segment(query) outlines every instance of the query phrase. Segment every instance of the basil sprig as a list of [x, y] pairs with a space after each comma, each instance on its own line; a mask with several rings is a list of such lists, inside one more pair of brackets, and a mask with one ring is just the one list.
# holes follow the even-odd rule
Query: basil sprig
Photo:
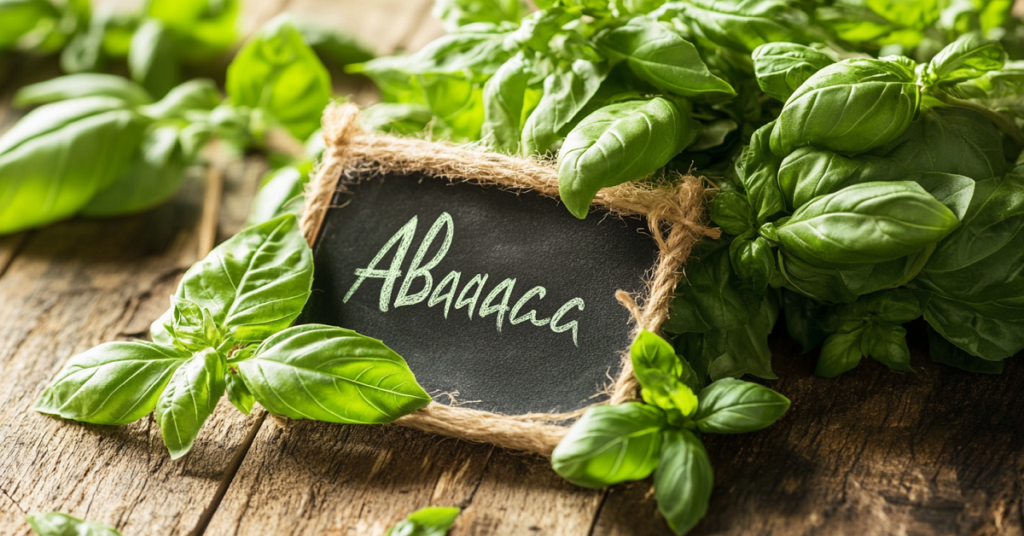
[[571, 428], [552, 454], [552, 468], [568, 481], [581, 486], [599, 488], [626, 481], [643, 479], [653, 473], [659, 509], [674, 532], [682, 534], [690, 530], [706, 513], [713, 484], [713, 470], [699, 435], [705, 433], [728, 434], [752, 432], [771, 425], [789, 408], [790, 400], [764, 386], [729, 378], [713, 382], [703, 389], [696, 389], [702, 383], [686, 360], [680, 359], [667, 341], [649, 331], [642, 331], [629, 350], [634, 371], [641, 385], [643, 401], [594, 407], [586, 412]]
[[186, 454], [224, 393], [239, 410], [248, 414], [256, 401], [275, 414], [330, 422], [364, 424], [385, 423], [426, 406], [432, 400], [419, 386], [404, 360], [377, 340], [340, 328], [318, 325], [289, 326], [301, 312], [309, 296], [313, 278], [312, 254], [293, 215], [286, 214], [245, 230], [219, 246], [185, 273], [172, 300], [172, 307], [151, 327], [154, 341], [109, 342], [72, 357], [35, 404], [34, 410], [68, 419], [115, 426], [138, 420], [153, 411], [172, 460]]

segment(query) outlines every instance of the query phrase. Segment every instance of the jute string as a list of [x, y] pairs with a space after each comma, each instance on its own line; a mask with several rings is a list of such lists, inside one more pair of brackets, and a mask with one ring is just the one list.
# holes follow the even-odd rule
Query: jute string
[[[310, 245], [314, 246], [325, 216], [337, 192], [345, 190], [344, 184], [383, 175], [405, 175], [417, 173], [451, 181], [495, 186], [514, 191], [534, 190], [544, 195], [557, 198], [558, 188], [557, 173], [553, 163], [547, 160], [518, 158], [416, 139], [366, 133], [359, 125], [358, 108], [350, 103], [328, 107], [323, 120], [324, 136], [327, 148], [320, 165], [306, 190], [306, 204], [301, 220], [303, 233]], [[634, 334], [643, 329], [658, 332], [666, 319], [682, 266], [694, 245], [705, 236], [717, 237], [719, 230], [703, 226], [705, 193], [700, 180], [691, 176], [679, 176], [657, 183], [629, 183], [601, 190], [593, 203], [615, 215], [644, 217], [660, 251], [658, 262], [649, 275], [645, 293], [638, 299], [621, 290], [615, 297], [632, 312]], [[396, 420], [399, 424], [429, 432], [549, 456], [569, 428], [557, 424], [579, 417], [585, 409], [564, 413], [535, 413], [511, 416], [433, 402], [423, 409]], [[616, 404], [636, 399], [639, 385], [633, 373], [628, 352], [623, 352], [621, 373], [606, 390], [609, 399], [601, 403]]]

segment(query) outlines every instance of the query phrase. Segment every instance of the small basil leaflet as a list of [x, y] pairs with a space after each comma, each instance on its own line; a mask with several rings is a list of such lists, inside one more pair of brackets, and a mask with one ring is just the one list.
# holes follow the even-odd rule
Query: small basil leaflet
[[312, 283], [312, 255], [293, 214], [286, 214], [245, 230], [219, 246], [185, 273], [167, 313], [153, 325], [153, 342], [110, 342], [73, 356], [34, 405], [36, 411], [70, 419], [99, 424], [118, 425], [138, 420], [153, 411], [172, 459], [187, 454], [224, 393], [238, 410], [248, 414], [257, 401], [273, 414], [343, 423], [386, 423], [425, 406], [432, 400], [419, 386], [403, 359], [378, 341], [345, 329], [315, 325], [288, 327], [305, 305]]
[[38, 536], [121, 536], [120, 532], [109, 526], [101, 523], [79, 519], [60, 512], [51, 512], [43, 514], [32, 514], [25, 516], [28, 524]]
[[774, 423], [789, 408], [789, 399], [763, 386], [730, 378], [713, 382], [695, 395], [696, 387], [703, 385], [694, 372], [688, 360], [677, 355], [669, 343], [653, 333], [642, 331], [631, 345], [631, 360], [645, 403], [631, 402], [615, 405], [602, 405], [591, 408], [574, 424], [552, 454], [552, 468], [572, 483], [586, 487], [599, 488], [626, 481], [643, 479], [653, 473], [658, 507], [672, 529], [679, 535], [689, 531], [706, 513], [713, 484], [713, 470], [698, 433], [740, 433], [758, 430]]
[[425, 507], [411, 513], [403, 520], [394, 525], [384, 536], [446, 536], [461, 511], [458, 507]]

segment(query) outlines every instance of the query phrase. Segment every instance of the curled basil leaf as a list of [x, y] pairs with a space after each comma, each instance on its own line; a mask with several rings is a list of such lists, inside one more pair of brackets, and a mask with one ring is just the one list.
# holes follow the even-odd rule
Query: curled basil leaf
[[172, 459], [180, 458], [191, 450], [194, 441], [207, 418], [212, 414], [225, 390], [225, 360], [215, 349], [209, 348], [199, 352], [177, 368], [158, 400], [156, 407], [156, 415], [163, 439]]
[[922, 81], [927, 85], [944, 84], [954, 84], [980, 77], [987, 72], [1002, 69], [1007, 59], [1007, 55], [1001, 44], [997, 41], [986, 39], [979, 33], [969, 33], [961, 36], [941, 50], [924, 66], [921, 76]]
[[664, 413], [659, 409], [636, 402], [628, 402], [623, 404], [599, 406], [589, 409], [572, 427], [552, 453], [552, 467], [556, 473], [574, 484], [586, 487], [599, 488], [626, 481], [644, 479], [658, 466], [658, 456], [662, 449], [662, 430], [665, 425]]
[[744, 148], [736, 164], [736, 172], [747, 194], [748, 199], [756, 214], [756, 220], [759, 225], [773, 219], [786, 209], [785, 201], [777, 181], [777, 176], [782, 159], [773, 153], [770, 147], [770, 137], [776, 122], [770, 122], [753, 133], [749, 145]]
[[908, 128], [917, 112], [920, 101], [920, 92], [913, 72], [899, 63], [872, 59], [848, 59], [824, 68], [813, 75], [788, 99], [771, 135], [771, 149], [781, 157], [800, 147], [808, 145], [851, 155], [866, 152], [896, 139]]
[[755, 73], [759, 87], [766, 93], [784, 102], [805, 82], [814, 74], [835, 62], [832, 58], [814, 48], [794, 43], [777, 42], [759, 45], [752, 53]]
[[884, 263], [920, 251], [944, 238], [960, 225], [954, 214], [916, 183], [904, 181], [861, 183], [817, 198], [797, 210], [790, 219], [777, 227], [779, 243], [789, 252], [805, 261], [825, 266], [841, 264]]
[[604, 107], [589, 115], [569, 133], [559, 152], [558, 159], [559, 194], [569, 211], [581, 219], [585, 218], [594, 197], [600, 189], [643, 177], [660, 168], [694, 140], [699, 132], [699, 124], [672, 102], [663, 98], [656, 98], [646, 101], [629, 101]]
[[260, 345], [251, 358], [238, 362], [236, 366], [250, 393], [270, 412], [292, 418], [351, 424], [370, 424], [390, 422], [427, 405], [432, 399], [417, 383], [413, 374], [400, 356], [379, 341], [345, 329], [325, 325], [309, 324], [289, 328], [275, 334]]
[[578, 60], [569, 65], [560, 64], [544, 79], [542, 96], [536, 106], [530, 113], [523, 126], [520, 147], [522, 153], [527, 155], [547, 152], [558, 139], [566, 134], [566, 130], [583, 110], [599, 89], [609, 72], [608, 66], [584, 60]]
[[778, 184], [785, 196], [788, 206], [795, 210], [821, 195], [830, 194], [848, 186], [865, 182], [906, 180], [909, 173], [907, 168], [894, 159], [864, 155], [853, 157], [846, 157], [831, 151], [817, 149], [812, 147], [802, 147], [785, 157], [782, 161], [778, 174]]
[[525, 95], [532, 73], [525, 55], [518, 54], [505, 63], [485, 84], [483, 93], [484, 109], [484, 120], [481, 131], [481, 136], [488, 141], [492, 149], [511, 154], [518, 153]]

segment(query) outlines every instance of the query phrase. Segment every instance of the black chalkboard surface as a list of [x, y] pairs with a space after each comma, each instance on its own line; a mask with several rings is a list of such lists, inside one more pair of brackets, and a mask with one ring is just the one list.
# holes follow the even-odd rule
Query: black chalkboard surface
[[417, 175], [375, 177], [347, 186], [348, 192], [338, 194], [326, 216], [315, 249], [314, 290], [299, 323], [331, 323], [381, 340], [406, 359], [421, 385], [433, 395], [456, 392], [459, 403], [471, 408], [509, 414], [574, 410], [593, 402], [590, 398], [618, 373], [621, 354], [629, 345], [629, 312], [614, 299], [616, 290], [642, 291], [644, 274], [655, 264], [659, 252], [642, 219], [613, 217], [599, 210], [580, 222], [555, 200], [531, 191], [515, 193], [496, 188]]

